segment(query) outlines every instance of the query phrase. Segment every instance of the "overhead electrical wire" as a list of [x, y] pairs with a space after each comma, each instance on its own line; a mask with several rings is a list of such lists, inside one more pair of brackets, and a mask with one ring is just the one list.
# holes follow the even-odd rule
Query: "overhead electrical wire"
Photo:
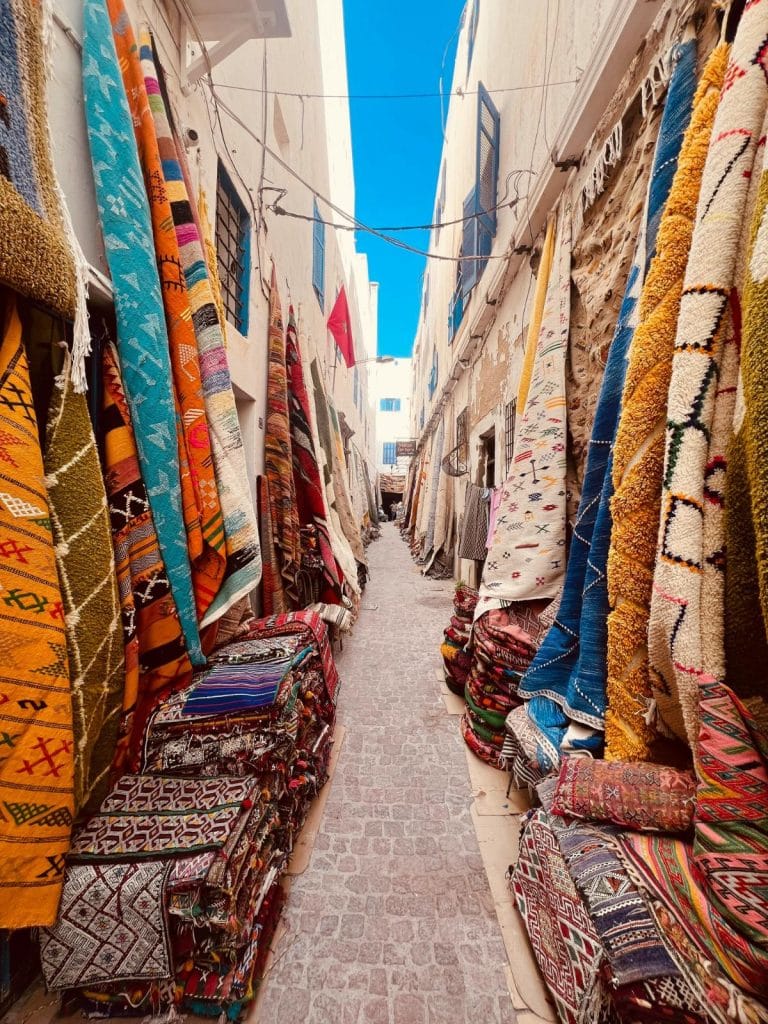
[[[298, 92], [261, 89], [257, 87], [231, 84], [218, 82], [215, 87], [253, 93], [263, 93], [280, 97], [290, 97], [304, 99], [335, 99], [352, 101], [365, 100], [395, 101], [417, 99], [461, 97], [479, 95], [480, 89], [464, 90], [460, 88], [447, 94], [438, 92], [381, 94], [333, 94]], [[532, 83], [515, 86], [484, 89], [485, 93], [492, 94], [535, 90], [543, 87], [542, 83]], [[577, 78], [547, 83], [548, 88], [565, 85], [576, 84]]]
[[[204, 78], [212, 99], [220, 136], [231, 162], [232, 155], [224, 133], [221, 118], [221, 110], [250, 137], [284, 170], [335, 213], [349, 221], [349, 226], [322, 221], [335, 229], [355, 230], [372, 235], [395, 247], [427, 259], [457, 264], [472, 261], [508, 260], [509, 252], [496, 255], [480, 256], [448, 256], [415, 247], [386, 233], [387, 230], [408, 230], [408, 227], [382, 230], [368, 225], [337, 205], [305, 179], [248, 126], [218, 93], [219, 85], [213, 81], [213, 69], [207, 47], [202, 37], [193, 12], [187, 0], [177, 0], [193, 29], [207, 69]], [[284, 215], [311, 222], [319, 219], [290, 211], [281, 211]], [[545, 91], [550, 83], [545, 82], [529, 87], [542, 89], [542, 102], [539, 115], [540, 123]], [[529, 218], [528, 229], [532, 235]], [[263, 92], [267, 90], [252, 90], [248, 91]], [[307, 94], [295, 94], [304, 98]], [[472, 218], [460, 218], [458, 222]], [[546, 65], [546, 50], [545, 46], [545, 69]], [[238, 171], [238, 177], [243, 180]]]
[[[285, 209], [279, 205], [280, 201], [287, 193], [287, 189], [274, 187], [264, 187], [262, 191], [274, 191], [280, 193], [277, 199], [267, 205], [268, 209], [275, 214], [317, 223], [341, 230], [358, 230], [354, 224], [341, 225], [328, 221], [321, 217], [309, 216]], [[380, 232], [401, 232], [438, 230], [477, 219], [481, 215], [477, 213], [450, 220], [432, 223], [412, 225], [378, 226], [371, 229]], [[505, 207], [513, 208], [520, 202], [519, 189], [515, 187], [516, 197], [509, 202], [510, 181], [512, 177], [536, 173], [527, 168], [512, 170], [507, 177], [504, 197], [483, 213], [488, 214], [495, 212]]]

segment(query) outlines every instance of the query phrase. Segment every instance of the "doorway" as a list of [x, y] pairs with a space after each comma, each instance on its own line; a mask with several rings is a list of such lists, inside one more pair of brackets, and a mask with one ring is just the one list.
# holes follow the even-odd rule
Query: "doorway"
[[484, 465], [484, 470], [480, 485], [489, 488], [493, 488], [495, 484], [496, 450], [496, 442], [495, 427], [493, 427], [484, 434], [480, 435], [481, 451], [481, 465]]

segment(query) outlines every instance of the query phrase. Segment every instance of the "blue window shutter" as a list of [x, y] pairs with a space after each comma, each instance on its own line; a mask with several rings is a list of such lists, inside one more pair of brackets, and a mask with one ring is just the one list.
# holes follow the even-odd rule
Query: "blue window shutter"
[[320, 215], [316, 200], [313, 204], [313, 215], [315, 219], [313, 225], [313, 256], [312, 283], [321, 306], [324, 310], [324, 291], [325, 275], [324, 266], [325, 240], [324, 236], [325, 226], [320, 220]]
[[449, 334], [449, 344], [452, 344], [456, 334], [463, 319], [464, 311], [464, 299], [461, 290], [461, 283], [460, 280], [449, 304], [448, 328]]
[[382, 464], [394, 464], [397, 462], [396, 451], [396, 442], [383, 442], [383, 451]]
[[[461, 252], [461, 257], [471, 257], [477, 255], [478, 229], [479, 220], [477, 216], [476, 201], [476, 192], [474, 188], [463, 202], [463, 230]], [[478, 264], [476, 260], [471, 258], [463, 258], [460, 266], [461, 280], [460, 286], [462, 298], [467, 297], [478, 280]]]
[[491, 240], [495, 235], [497, 226], [497, 188], [499, 168], [499, 151], [500, 117], [486, 89], [480, 82], [478, 88], [478, 106], [476, 168], [476, 208], [480, 221], [480, 232], [489, 235]]

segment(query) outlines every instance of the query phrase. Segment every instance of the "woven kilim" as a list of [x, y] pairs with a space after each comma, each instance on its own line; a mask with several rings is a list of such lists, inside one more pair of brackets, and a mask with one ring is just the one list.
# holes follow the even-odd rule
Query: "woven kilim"
[[498, 607], [506, 602], [553, 597], [560, 591], [565, 570], [566, 520], [566, 423], [565, 368], [570, 318], [571, 209], [564, 205], [559, 212], [555, 253], [527, 399], [515, 423], [514, 457], [508, 478], [504, 483], [494, 533], [483, 573], [476, 618], [492, 607]]
[[123, 389], [116, 351], [108, 345], [103, 352], [103, 396], [102, 427], [105, 475], [125, 642], [125, 686], [123, 700], [123, 717], [114, 768], [118, 774], [137, 761], [147, 718], [156, 702], [171, 689], [191, 680], [191, 665], [187, 656], [183, 633], [157, 540], [152, 513], [141, 474], [128, 404]]
[[594, 758], [570, 756], [563, 758], [552, 808], [553, 813], [569, 818], [608, 823], [634, 830], [685, 833], [691, 830], [696, 799], [696, 781], [692, 772], [648, 763], [607, 761]]
[[657, 251], [649, 271], [640, 301], [640, 318], [630, 353], [619, 424], [614, 448], [611, 546], [608, 559], [608, 592], [612, 611], [608, 621], [606, 757], [621, 759], [646, 759], [655, 732], [645, 719], [652, 695], [648, 670], [647, 631], [659, 520], [666, 409], [677, 317], [704, 165], [730, 49], [723, 43], [710, 55], [695, 93], [691, 122], [684, 139], [675, 176], [657, 236]]
[[295, 655], [301, 646], [299, 638], [295, 636], [291, 636], [268, 638], [260, 638], [255, 636], [249, 639], [238, 640], [213, 653], [209, 660], [211, 664], [225, 664], [229, 665], [246, 664], [257, 664]]
[[323, 601], [339, 601], [342, 587], [339, 568], [334, 555], [328, 527], [328, 510], [312, 433], [310, 403], [306, 387], [293, 311], [290, 307], [286, 337], [286, 360], [289, 388], [289, 418], [293, 467], [293, 477], [299, 523], [304, 526], [312, 524], [316, 527], [320, 553], [322, 559], [325, 586], [320, 596]]
[[[579, 509], [574, 529], [563, 594], [555, 623], [546, 637], [520, 687], [521, 696], [534, 695], [540, 698], [529, 710], [538, 729], [547, 736], [549, 746], [599, 755], [602, 751], [606, 696], [606, 653], [608, 604], [606, 568], [611, 532], [612, 454], [627, 363], [638, 318], [638, 302], [645, 274], [647, 250], [653, 250], [655, 238], [646, 238], [647, 223], [655, 222], [667, 199], [693, 96], [696, 60], [696, 40], [690, 40], [675, 49], [675, 66], [661, 122], [635, 252], [607, 361], [593, 425]], [[656, 133], [656, 119], [648, 116], [643, 134], [649, 142]], [[571, 722], [579, 723], [580, 729], [569, 728]], [[546, 762], [542, 767], [556, 767]]]
[[732, 980], [739, 982], [743, 976], [750, 991], [765, 998], [768, 993], [768, 800], [768, 739], [763, 728], [727, 686], [706, 677], [700, 680], [699, 691], [700, 726], [697, 765], [699, 781], [695, 814], [693, 861], [707, 897], [718, 915], [712, 918], [715, 923], [724, 922], [719, 935], [723, 947], [738, 963], [738, 975], [731, 969], [729, 961], [720, 961]]
[[123, 777], [102, 804], [101, 809], [73, 837], [69, 858], [75, 862], [131, 860], [170, 856], [221, 848], [232, 839], [236, 823], [250, 807], [254, 787], [251, 779], [211, 778], [186, 779], [151, 775], [128, 775]]
[[[626, 831], [619, 834], [619, 851], [633, 879], [646, 894], [671, 954], [686, 978], [720, 1009], [730, 1011], [717, 1019], [734, 1020], [729, 1004], [738, 1005], [741, 1000], [753, 1003], [733, 988], [733, 983], [741, 989], [765, 996], [765, 962], [758, 949], [728, 926], [709, 897], [694, 862], [690, 844], [674, 838]], [[736, 1016], [737, 1020], [768, 1021], [768, 1007], [763, 1007], [762, 1014]], [[747, 895], [754, 906], [760, 901]], [[730, 993], [723, 996], [723, 987]]]
[[108, 775], [115, 753], [124, 693], [124, 646], [120, 604], [110, 528], [110, 519], [101, 466], [85, 396], [75, 392], [70, 377], [68, 355], [59, 386], [55, 387], [49, 411], [44, 462], [57, 566], [65, 615], [75, 746], [75, 809], [91, 804], [94, 810], [106, 790]]
[[159, 542], [180, 617], [190, 657], [196, 664], [204, 661], [200, 645], [181, 501], [175, 407], [170, 388], [171, 373], [160, 283], [156, 265], [149, 209], [129, 110], [104, 0], [86, 0], [84, 7], [83, 76], [86, 117], [100, 220], [114, 290], [119, 352], [126, 394], [130, 403], [138, 453]]
[[201, 188], [198, 193], [197, 208], [199, 226], [204, 247], [210, 283], [225, 346], [227, 345], [227, 328], [218, 267], [218, 260], [209, 219], [207, 199], [205, 191]]
[[432, 471], [433, 460], [436, 438], [435, 432], [433, 430], [425, 442], [425, 457], [418, 514], [415, 526], [415, 539], [417, 543], [417, 556], [421, 555], [428, 522], [429, 506], [429, 487]]
[[177, 414], [177, 429], [181, 476], [182, 508], [186, 529], [198, 621], [203, 619], [218, 591], [225, 572], [225, 537], [205, 409], [199, 361], [186, 280], [183, 271], [164, 175], [163, 164], [152, 112], [150, 108], [137, 46], [123, 0], [107, 0], [116, 48], [132, 118], [149, 203], [157, 265], [167, 328]]
[[190, 716], [222, 716], [256, 708], [271, 706], [274, 702], [281, 684], [294, 665], [294, 658], [279, 658], [262, 665], [249, 662], [238, 664], [217, 664], [203, 674], [186, 693], [182, 714]]
[[732, 328], [729, 304], [736, 277], [752, 170], [768, 101], [768, 0], [752, 0], [745, 8], [734, 41], [705, 165], [680, 307], [668, 400], [661, 518], [649, 624], [649, 643], [652, 684], [660, 721], [663, 727], [695, 747], [698, 737], [696, 688], [704, 667], [702, 632], [710, 615], [722, 616], [722, 609], [701, 607], [704, 551], [703, 510], [711, 478], [720, 468], [709, 464], [709, 447], [725, 341]]
[[679, 973], [664, 944], [655, 922], [641, 893], [631, 880], [615, 849], [615, 840], [610, 830], [583, 823], [575, 823], [567, 826], [553, 817], [550, 823], [565, 858], [569, 873], [582, 898], [608, 959], [613, 982], [618, 986], [658, 977], [677, 977]]
[[[329, 508], [336, 535], [346, 548], [350, 549], [352, 561], [365, 562], [365, 555], [360, 532], [354, 523], [343, 471], [340, 465], [336, 440], [336, 428], [332, 420], [332, 409], [323, 384], [317, 360], [311, 362], [311, 370], [316, 418], [319, 440], [325, 456], [325, 479]], [[350, 559], [345, 560], [337, 548], [336, 553], [339, 562], [344, 570], [345, 582], [355, 593], [359, 592], [356, 575], [345, 567]]]
[[[305, 378], [305, 384], [308, 388], [309, 415], [307, 420], [312, 432], [313, 448], [316, 455], [328, 518], [326, 523], [334, 556], [342, 579], [346, 587], [355, 594], [359, 594], [358, 575], [358, 564], [350, 544], [343, 532], [336, 507], [332, 476], [333, 469], [320, 432], [321, 419], [327, 425], [327, 407], [319, 408], [317, 404], [318, 395], [313, 376], [317, 369], [314, 359], [310, 365], [310, 379]], [[303, 366], [307, 366], [307, 351], [302, 351]], [[297, 338], [300, 352], [302, 342]]]
[[41, 966], [48, 989], [59, 990], [110, 982], [164, 979], [172, 975], [171, 951], [165, 916], [165, 886], [172, 862], [151, 860], [133, 863], [68, 865], [59, 916], [54, 928], [42, 930], [40, 936]]
[[0, 351], [0, 444], [3, 458], [0, 474], [0, 736], [3, 752], [0, 758], [0, 927], [12, 929], [54, 923], [60, 896], [65, 855], [68, 848], [73, 817], [73, 731], [63, 602], [58, 580], [40, 444], [20, 321], [13, 298], [0, 293], [3, 333]]
[[2, 100], [0, 123], [0, 284], [8, 285], [20, 294], [37, 301], [61, 317], [73, 319], [76, 306], [76, 278], [74, 261], [67, 239], [64, 217], [48, 137], [47, 83], [49, 55], [44, 48], [44, 4], [38, 0], [0, 0], [0, 96]]
[[270, 293], [270, 310], [268, 336], [267, 410], [265, 424], [265, 474], [268, 480], [273, 539], [283, 588], [289, 607], [298, 607], [299, 600], [297, 579], [301, 556], [299, 526], [294, 480], [291, 435], [289, 417], [285, 335], [276, 274], [273, 266]]
[[204, 402], [225, 538], [226, 571], [218, 592], [201, 622], [201, 626], [207, 626], [258, 585], [261, 577], [261, 561], [256, 515], [249, 487], [246, 462], [224, 342], [197, 224], [194, 202], [185, 182], [176, 138], [168, 135], [170, 126], [159, 84], [150, 35], [145, 27], [140, 33], [141, 62], [161, 156], [166, 188], [176, 233], [182, 269], [188, 292], [198, 352]]
[[429, 509], [423, 555], [426, 560], [432, 552], [434, 544], [437, 509], [441, 475], [441, 462], [444, 448], [445, 428], [445, 418], [441, 417], [435, 438], [435, 443], [429, 483], [428, 495]]
[[254, 621], [250, 627], [252, 634], [262, 638], [273, 637], [307, 631], [311, 633], [317, 646], [322, 661], [324, 682], [329, 696], [334, 701], [340, 683], [327, 627], [319, 616], [307, 610], [275, 615]]
[[[452, 557], [452, 538], [454, 522], [453, 508], [455, 491], [455, 480], [445, 472], [440, 472], [436, 498], [436, 508], [433, 539], [429, 560], [425, 569], [425, 574], [429, 574], [433, 567], [436, 572], [439, 568], [439, 563], [435, 566], [435, 561], [442, 552], [446, 552]], [[453, 449], [451, 417], [444, 426], [445, 433], [443, 447], [443, 452], [449, 452]]]
[[326, 397], [334, 458], [333, 465], [333, 483], [336, 502], [336, 507], [343, 533], [352, 549], [356, 561], [363, 564], [367, 563], [361, 532], [361, 523], [356, 519], [353, 509], [347, 479], [346, 463], [338, 413], [331, 399]]
[[269, 481], [267, 476], [259, 476], [257, 482], [260, 530], [260, 542], [262, 557], [262, 584], [261, 588], [262, 608], [265, 615], [286, 613], [288, 607], [277, 560], [273, 531]]
[[568, 872], [563, 854], [545, 812], [537, 809], [530, 817], [521, 836], [519, 858], [512, 877], [513, 891], [541, 971], [554, 1000], [561, 1024], [577, 1024], [588, 1019], [582, 1016], [583, 1009], [593, 996], [595, 988], [599, 985], [599, 971], [604, 959], [604, 953], [594, 926]]

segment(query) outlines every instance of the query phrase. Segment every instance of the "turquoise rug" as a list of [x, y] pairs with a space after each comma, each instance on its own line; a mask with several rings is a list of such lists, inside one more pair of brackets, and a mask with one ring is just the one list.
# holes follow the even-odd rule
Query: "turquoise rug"
[[109, 16], [103, 0], [84, 0], [83, 79], [86, 118], [100, 220], [114, 292], [119, 355], [134, 427], [141, 468], [163, 557], [191, 659], [196, 664], [204, 664], [200, 644], [181, 503], [176, 425], [168, 342], [148, 203], [137, 153], [134, 132], [115, 49]]

